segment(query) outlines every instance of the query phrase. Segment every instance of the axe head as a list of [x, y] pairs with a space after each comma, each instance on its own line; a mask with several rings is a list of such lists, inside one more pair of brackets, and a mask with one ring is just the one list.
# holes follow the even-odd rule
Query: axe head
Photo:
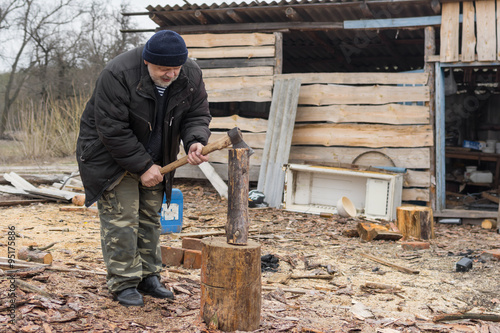
[[253, 154], [254, 150], [244, 142], [242, 134], [239, 128], [235, 127], [227, 132], [227, 134], [229, 137], [233, 148], [244, 148], [249, 149], [249, 156]]

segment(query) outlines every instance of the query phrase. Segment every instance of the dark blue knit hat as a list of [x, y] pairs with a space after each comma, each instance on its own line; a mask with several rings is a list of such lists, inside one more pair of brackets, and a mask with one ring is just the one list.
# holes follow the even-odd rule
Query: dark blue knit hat
[[161, 66], [169, 66], [174, 67], [183, 65], [187, 61], [188, 51], [186, 45], [182, 37], [176, 32], [168, 30], [161, 30], [156, 33], [147, 41], [143, 50], [143, 59], [153, 64]]

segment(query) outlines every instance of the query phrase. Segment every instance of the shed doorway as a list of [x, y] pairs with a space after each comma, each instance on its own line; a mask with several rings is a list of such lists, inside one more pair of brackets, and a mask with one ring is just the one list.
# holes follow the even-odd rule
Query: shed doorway
[[436, 79], [436, 124], [437, 204], [438, 210], [447, 210], [471, 211], [471, 216], [484, 217], [496, 216], [498, 211], [498, 190], [500, 183], [500, 94], [498, 82], [498, 70], [499, 64], [461, 65], [455, 64], [438, 64]]

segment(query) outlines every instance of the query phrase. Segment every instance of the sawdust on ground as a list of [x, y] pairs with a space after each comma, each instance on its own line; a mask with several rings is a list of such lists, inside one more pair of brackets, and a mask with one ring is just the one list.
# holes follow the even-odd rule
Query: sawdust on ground
[[[436, 238], [430, 241], [430, 250], [404, 251], [399, 241], [378, 241], [364, 242], [358, 237], [343, 236], [343, 230], [355, 229], [360, 219], [347, 219], [335, 215], [328, 217], [266, 208], [249, 210], [251, 228], [258, 230], [250, 237], [260, 243], [262, 255], [271, 255], [280, 259], [277, 271], [263, 271], [262, 310], [259, 332], [499, 332], [500, 326], [492, 321], [465, 320], [457, 322], [432, 322], [436, 315], [463, 312], [500, 314], [499, 262], [480, 255], [485, 250], [498, 249], [500, 235], [475, 225], [436, 224], [435, 228]], [[15, 249], [30, 245], [44, 246], [56, 242], [49, 250], [54, 258], [53, 266], [74, 271], [48, 270], [18, 278], [50, 294], [45, 297], [16, 288], [15, 324], [9, 324], [10, 278], [4, 275], [0, 287], [0, 332], [219, 332], [200, 320], [200, 270], [166, 266], [161, 278], [176, 294], [176, 301], [160, 300], [145, 296], [145, 306], [126, 308], [113, 301], [105, 286], [104, 266], [101, 254], [98, 215], [91, 211], [61, 211], [67, 203], [40, 203], [27, 206], [0, 207], [0, 256], [7, 257], [9, 228], [16, 228]], [[182, 191], [184, 198], [184, 215], [183, 232], [201, 232], [223, 230], [227, 214], [227, 204], [206, 181], [176, 180], [175, 186]], [[302, 275], [327, 274], [332, 272], [332, 279], [291, 279], [285, 284], [272, 282], [287, 274]], [[418, 274], [405, 273], [367, 258], [363, 254], [371, 255], [390, 263], [416, 270]], [[467, 272], [455, 272], [455, 263], [466, 256], [473, 260], [473, 268]], [[181, 247], [181, 241], [177, 234], [161, 235], [162, 244]], [[371, 289], [366, 287], [370, 282], [393, 286], [393, 288]]]

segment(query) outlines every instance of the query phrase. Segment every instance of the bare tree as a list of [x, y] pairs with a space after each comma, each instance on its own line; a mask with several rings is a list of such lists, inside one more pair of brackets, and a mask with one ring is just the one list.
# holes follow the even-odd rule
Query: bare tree
[[0, 2], [0, 30], [5, 29], [7, 29], [10, 25], [8, 20], [9, 14], [17, 9], [22, 7], [23, 1], [21, 0], [4, 0]]
[[[132, 28], [129, 17], [120, 14], [128, 9], [124, 6], [118, 11], [105, 2], [95, 0], [91, 2], [78, 2], [82, 0], [60, 0], [48, 2], [44, 0], [14, 0], [20, 2], [7, 8], [14, 8], [4, 20], [12, 23], [8, 29], [22, 35], [14, 42], [14, 52], [9, 52], [14, 56], [8, 60], [10, 67], [4, 89], [4, 108], [0, 112], [0, 138], [4, 135], [9, 117], [15, 108], [15, 102], [21, 93], [27, 98], [46, 98], [50, 92], [52, 97], [63, 98], [82, 91], [89, 92], [99, 73], [108, 61], [117, 55], [143, 42], [143, 35], [123, 34], [119, 30]], [[0, 36], [0, 48], [4, 39]], [[30, 87], [26, 87], [29, 81]]]
[[24, 0], [20, 6], [10, 12], [6, 19], [12, 16], [12, 22], [20, 33], [21, 31], [21, 36], [17, 41], [17, 46], [15, 46], [15, 55], [11, 63], [9, 74], [4, 93], [4, 107], [0, 116], [0, 137], [4, 135], [9, 114], [15, 101], [18, 97], [24, 83], [30, 77], [31, 71], [37, 63], [36, 54], [30, 46], [37, 32], [65, 22], [61, 15], [66, 7], [74, 1], [72, 0], [60, 0], [55, 3], [49, 3], [39, 0]]

